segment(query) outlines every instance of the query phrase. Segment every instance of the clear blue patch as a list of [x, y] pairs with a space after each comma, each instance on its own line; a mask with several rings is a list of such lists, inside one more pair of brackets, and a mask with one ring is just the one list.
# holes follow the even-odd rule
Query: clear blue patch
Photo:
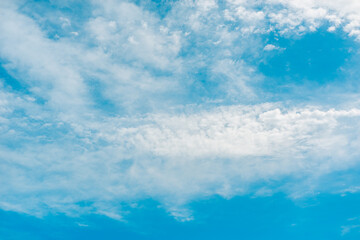
[[0, 211], [0, 239], [95, 239], [146, 239], [150, 240], [185, 239], [225, 239], [229, 240], [246, 239], [287, 239], [311, 239], [317, 240], [322, 239], [360, 239], [360, 228], [352, 227], [360, 224], [360, 209], [359, 204], [360, 194], [353, 194], [342, 197], [338, 195], [319, 195], [315, 198], [309, 199], [300, 203], [295, 203], [281, 194], [270, 197], [237, 197], [230, 200], [225, 200], [218, 197], [193, 203], [190, 207], [194, 210], [195, 220], [190, 222], [179, 222], [175, 220], [154, 202], [149, 200], [139, 203], [139, 208], [132, 209], [130, 214], [125, 217], [127, 222], [119, 222], [99, 215], [84, 216], [80, 218], [71, 218], [60, 215], [53, 215], [40, 219], [16, 213]]
[[260, 87], [264, 92], [271, 93], [276, 100], [285, 100], [282, 98], [303, 99], [312, 99], [316, 96], [319, 89], [327, 92], [335, 90], [326, 89], [332, 86], [336, 86], [340, 91], [345, 90], [340, 87], [345, 87], [343, 66], [347, 65], [350, 60], [354, 58], [355, 53], [354, 49], [358, 48], [357, 44], [351, 39], [343, 37], [339, 34], [330, 33], [320, 29], [318, 32], [308, 34], [298, 39], [281, 39], [268, 42], [275, 45], [283, 49], [265, 52], [265, 58], [259, 65], [259, 70], [266, 78]]
[[27, 90], [26, 86], [15, 78], [10, 74], [8, 72], [3, 66], [4, 62], [0, 60], [0, 81], [5, 85], [3, 86], [9, 88], [12, 90], [25, 93], [27, 92]]

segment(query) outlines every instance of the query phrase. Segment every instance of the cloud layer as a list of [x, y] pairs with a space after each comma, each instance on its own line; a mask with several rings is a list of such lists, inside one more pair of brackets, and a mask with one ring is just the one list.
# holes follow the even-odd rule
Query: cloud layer
[[[5, 209], [41, 215], [49, 211], [58, 211], [73, 214], [84, 211], [105, 213], [119, 204], [151, 197], [159, 201], [173, 211], [195, 199], [216, 195], [227, 197], [257, 192], [261, 195], [264, 187], [269, 188], [266, 192], [279, 191], [279, 187], [290, 194], [304, 194], [300, 188], [287, 189], [280, 181], [284, 177], [301, 181], [314, 180], [308, 187], [309, 192], [316, 190], [317, 179], [327, 174], [357, 165], [360, 152], [359, 125], [360, 110], [356, 109], [344, 111], [331, 110], [323, 111], [313, 108], [296, 109], [286, 110], [279, 106], [267, 104], [263, 105], [221, 107], [199, 112], [190, 109], [188, 113], [171, 115], [167, 114], [153, 114], [138, 118], [104, 118], [100, 120], [83, 120], [81, 124], [49, 121], [27, 117], [4, 119], [3, 139], [12, 139], [17, 146], [3, 146], [1, 152], [2, 159], [1, 174], [7, 184], [3, 187], [1, 206]], [[83, 209], [81, 206], [83, 201], [92, 203]], [[281, 185], [271, 190], [271, 182]], [[111, 210], [115, 214], [120, 214], [121, 210]]]
[[[270, 35], [280, 38], [297, 38], [324, 27], [334, 34], [338, 31], [355, 41], [360, 37], [359, 1], [287, 1], [282, 0], [252, 1], [168, 1], [155, 11], [151, 1], [132, 2], [109, 0], [105, 1], [89, 1], [88, 8], [76, 5], [74, 1], [59, 3], [40, 4], [30, 1], [1, 1], [0, 6], [0, 61], [4, 74], [1, 79], [0, 106], [0, 178], [3, 183], [0, 193], [0, 205], [2, 209], [23, 212], [39, 216], [52, 212], [62, 212], [68, 214], [97, 213], [121, 220], [121, 204], [151, 198], [160, 202], [178, 219], [191, 219], [190, 213], [182, 208], [192, 200], [217, 195], [228, 197], [244, 194], [270, 194], [276, 191], [283, 191], [294, 196], [306, 194], [302, 188], [288, 188], [288, 184], [310, 182], [309, 191], [316, 190], [319, 178], [337, 171], [345, 170], [357, 165], [360, 153], [359, 124], [360, 110], [356, 103], [349, 107], [330, 108], [297, 102], [285, 103], [267, 103], [262, 95], [267, 90], [259, 88], [259, 82], [267, 80], [258, 70], [253, 61], [263, 61], [266, 52], [281, 51], [281, 47], [268, 40]], [[80, 8], [81, 20], [65, 8]]]

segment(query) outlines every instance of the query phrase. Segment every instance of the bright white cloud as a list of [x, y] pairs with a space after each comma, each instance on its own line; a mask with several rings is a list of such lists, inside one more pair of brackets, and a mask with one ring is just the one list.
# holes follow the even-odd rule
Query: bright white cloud
[[96, 6], [99, 6], [95, 15], [88, 23], [88, 27], [90, 32], [95, 38], [99, 47], [116, 59], [124, 61], [140, 61], [148, 66], [151, 66], [157, 69], [161, 69], [172, 70], [180, 67], [177, 58], [176, 58], [181, 46], [179, 32], [170, 30], [165, 26], [151, 13], [144, 10], [132, 3], [113, 1], [104, 1], [100, 3], [98, 1]]
[[324, 24], [329, 24], [331, 30], [339, 26], [351, 36], [359, 38], [359, 13], [360, 5], [358, 0], [348, 0], [344, 1], [340, 0], [309, 0], [305, 1], [289, 0], [271, 0], [249, 1], [228, 0], [229, 6], [226, 13], [234, 21], [240, 20], [253, 25], [253, 32], [272, 30], [276, 30], [283, 34], [292, 34], [297, 33], [302, 34], [310, 31], [314, 31]]
[[[151, 197], [163, 203], [177, 218], [192, 219], [181, 206], [196, 198], [200, 198], [212, 195], [220, 195], [225, 197], [256, 192], [250, 185], [257, 183], [267, 188], [265, 181], [278, 181], [285, 177], [318, 178], [334, 171], [344, 170], [358, 163], [360, 145], [358, 120], [360, 116], [360, 110], [331, 110], [323, 111], [315, 108], [293, 109], [288, 110], [274, 105], [257, 105], [253, 106], [236, 106], [215, 108], [211, 110], [174, 115], [164, 114], [153, 114], [139, 118], [104, 118], [100, 121], [91, 120], [73, 124], [61, 122], [52, 122], [42, 126], [43, 119], [7, 119], [15, 126], [25, 125], [22, 131], [8, 128], [3, 130], [3, 137], [17, 136], [17, 148], [1, 147], [1, 176], [6, 183], [2, 190], [1, 206], [5, 209], [26, 212], [32, 214], [43, 214], [49, 211], [58, 211], [70, 214], [76, 214], [86, 211], [121, 217], [121, 210], [116, 206], [120, 203], [129, 202]], [[83, 201], [89, 201], [94, 204], [83, 208], [77, 204]], [[285, 190], [290, 193], [296, 192], [297, 188]], [[32, 127], [38, 127], [39, 131], [31, 132]]]
[[270, 51], [275, 50], [280, 48], [272, 44], [267, 44], [264, 48], [265, 51]]

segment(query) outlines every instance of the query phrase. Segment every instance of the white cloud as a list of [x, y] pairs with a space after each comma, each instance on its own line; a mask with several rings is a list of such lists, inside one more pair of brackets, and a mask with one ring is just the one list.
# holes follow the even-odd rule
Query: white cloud
[[171, 31], [161, 24], [157, 18], [150, 13], [131, 3], [124, 2], [105, 1], [101, 2], [97, 2], [98, 8], [95, 16], [89, 21], [88, 25], [90, 32], [97, 39], [99, 47], [103, 48], [105, 51], [114, 57], [120, 57], [124, 60], [134, 61], [140, 61], [148, 66], [151, 66], [157, 69], [168, 69], [179, 68], [179, 64], [176, 57], [181, 47], [179, 32], [175, 31]]
[[[259, 183], [263, 187], [272, 187], [263, 181], [278, 181], [283, 190], [291, 194], [297, 191], [297, 188], [287, 189], [280, 183], [283, 177], [293, 177], [311, 179], [312, 184], [316, 185], [316, 179], [334, 171], [345, 170], [358, 163], [359, 151], [359, 125], [360, 110], [330, 110], [324, 111], [314, 108], [292, 109], [287, 110], [278, 106], [266, 105], [220, 107], [209, 110], [184, 114], [152, 114], [139, 118], [103, 118], [90, 120], [75, 124], [62, 123], [70, 127], [62, 128], [60, 122], [51, 122], [40, 131], [30, 132], [36, 123], [38, 127], [45, 119], [37, 119], [8, 117], [12, 125], [2, 134], [2, 139], [7, 138], [12, 134], [18, 138], [18, 148], [2, 147], [0, 153], [1, 159], [1, 175], [6, 187], [2, 188], [0, 205], [8, 210], [20, 211], [36, 215], [42, 215], [49, 211], [64, 212], [71, 215], [86, 212], [102, 214], [121, 220], [121, 208], [116, 207], [120, 204], [150, 197], [162, 203], [174, 217], [184, 220], [192, 219], [191, 214], [183, 206], [193, 199], [214, 195], [220, 195], [224, 197], [251, 193], [258, 194], [261, 189], [251, 188], [252, 184]], [[79, 203], [84, 201], [91, 202], [88, 207], [80, 207]], [[25, 131], [12, 127], [14, 132], [10, 132], [11, 126], [22, 126]], [[44, 136], [43, 131], [52, 133]]]
[[[341, 28], [351, 36], [358, 38], [359, 34], [358, 33], [360, 25], [359, 22], [359, 14], [360, 5], [358, 0], [348, 0], [344, 1], [340, 0], [309, 0], [305, 1], [289, 0], [277, 0], [243, 1], [229, 0], [227, 1], [230, 5], [227, 15], [232, 16], [236, 17], [241, 20], [253, 25], [255, 22], [254, 29], [259, 29], [254, 32], [267, 28], [272, 29], [268, 24], [268, 20], [281, 34], [292, 34], [297, 33], [302, 34], [310, 31], [314, 31], [327, 22], [335, 24], [335, 26], [341, 26]], [[250, 16], [259, 16], [263, 16], [257, 20], [262, 20], [262, 24], [256, 23], [256, 19]], [[245, 18], [241, 16], [247, 16]]]
[[86, 97], [86, 93], [84, 93], [85, 86], [82, 78], [78, 72], [69, 64], [69, 60], [73, 55], [71, 51], [77, 53], [76, 49], [65, 44], [61, 43], [55, 43], [44, 36], [44, 35], [32, 19], [20, 14], [9, 8], [0, 8], [0, 30], [2, 33], [0, 37], [0, 56], [8, 62], [3, 66], [17, 78], [21, 78], [24, 84], [29, 85], [30, 90], [36, 95], [46, 99], [53, 108], [61, 106], [68, 109], [73, 109], [83, 108], [86, 104], [84, 101]]
[[[44, 32], [33, 19], [18, 12], [15, 7], [6, 6], [0, 9], [2, 18], [0, 28], [3, 33], [0, 37], [0, 57], [5, 60], [4, 68], [29, 89], [35, 97], [43, 99], [50, 109], [61, 112], [67, 117], [79, 115], [80, 111], [90, 115], [94, 110], [93, 85], [98, 84], [97, 94], [117, 107], [123, 109], [138, 108], [147, 102], [149, 106], [156, 105], [157, 101], [154, 95], [169, 94], [182, 91], [177, 77], [156, 76], [153, 71], [164, 71], [171, 75], [181, 72], [181, 65], [176, 58], [180, 43], [176, 32], [170, 32], [157, 23], [157, 19], [149, 13], [144, 12], [134, 4], [124, 3], [116, 8], [110, 8], [104, 17], [104, 11], [101, 7], [96, 15], [88, 21], [87, 25], [90, 32], [86, 32], [87, 36], [85, 42], [72, 39], [60, 38], [54, 40], [47, 38]], [[123, 15], [122, 11], [132, 17], [128, 22], [118, 18]], [[88, 47], [88, 43], [97, 47]], [[133, 38], [133, 42], [128, 40]], [[149, 70], [149, 66], [154, 68]]]
[[279, 49], [280, 48], [272, 44], [267, 44], [264, 48], [265, 51], [271, 51]]
[[328, 28], [327, 31], [332, 32], [333, 32], [337, 29], [336, 28], [335, 26], [332, 26]]
[[358, 225], [352, 225], [344, 226], [340, 227], [342, 228], [341, 235], [343, 236], [350, 233], [352, 231], [356, 229], [359, 230], [360, 226], [360, 224], [356, 224]]
[[[244, 194], [266, 195], [281, 190], [296, 196], [301, 189], [290, 189], [280, 181], [284, 178], [299, 178], [314, 185], [309, 188], [316, 188], [316, 179], [339, 170], [345, 170], [357, 164], [360, 152], [359, 125], [360, 110], [325, 110], [320, 107], [284, 107], [280, 104], [239, 105], [218, 107], [191, 105], [184, 107], [180, 104], [189, 100], [185, 99], [201, 81], [194, 76], [204, 69], [206, 81], [217, 84], [215, 92], [222, 96], [211, 100], [221, 102], [223, 98], [238, 103], [240, 98], [256, 99], [258, 93], [250, 86], [260, 78], [253, 67], [241, 57], [245, 51], [260, 55], [263, 50], [276, 50], [276, 45], [265, 45], [259, 35], [275, 31], [285, 35], [300, 34], [316, 30], [326, 21], [354, 36], [358, 36], [358, 4], [354, 1], [347, 2], [350, 7], [337, 1], [328, 2], [322, 1], [229, 1], [224, 6], [215, 1], [178, 1], [163, 19], [132, 2], [110, 1], [92, 1], [92, 15], [84, 21], [84, 29], [79, 33], [74, 31], [70, 37], [61, 36], [52, 40], [35, 20], [23, 14], [9, 1], [0, 2], [0, 53], [4, 68], [28, 90], [26, 94], [3, 88], [0, 93], [0, 179], [4, 184], [0, 191], [0, 205], [2, 209], [23, 212], [40, 216], [51, 211], [69, 214], [96, 213], [122, 220], [121, 204], [150, 197], [162, 203], [172, 215], [180, 220], [192, 220], [191, 212], [184, 206], [194, 199], [215, 195], [227, 197]], [[104, 112], [102, 102], [108, 102], [115, 106], [113, 111]], [[77, 24], [64, 17], [61, 26], [66, 28]], [[80, 205], [83, 201], [91, 202], [86, 207]], [[258, 183], [262, 186], [257, 188], [251, 186]], [[274, 188], [269, 182], [277, 182]]]

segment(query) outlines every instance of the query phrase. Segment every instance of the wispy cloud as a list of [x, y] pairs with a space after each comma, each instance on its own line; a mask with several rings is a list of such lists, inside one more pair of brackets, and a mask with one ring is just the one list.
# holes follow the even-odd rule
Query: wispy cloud
[[[297, 37], [325, 26], [332, 32], [339, 28], [354, 39], [359, 37], [358, 11], [360, 7], [357, 1], [295, 1], [172, 1], [165, 15], [161, 15], [138, 2], [109, 1], [88, 1], [90, 9], [81, 20], [73, 19], [54, 6], [37, 8], [30, 14], [23, 1], [1, 1], [0, 6], [0, 55], [1, 67], [24, 88], [18, 89], [3, 78], [0, 94], [0, 178], [4, 184], [0, 191], [0, 205], [2, 209], [23, 212], [40, 216], [52, 211], [70, 214], [95, 213], [122, 220], [121, 204], [150, 197], [162, 203], [173, 216], [180, 220], [192, 220], [191, 211], [185, 207], [192, 200], [213, 195], [228, 197], [244, 194], [263, 195], [281, 190], [295, 197], [299, 188], [287, 188], [287, 183], [312, 181], [311, 189], [316, 189], [317, 179], [339, 170], [345, 170], [359, 163], [359, 106], [332, 108], [298, 102], [282, 103], [268, 103], [257, 83], [267, 80], [258, 70], [254, 61], [264, 61], [264, 52], [283, 48], [268, 41], [269, 36], [288, 38]], [[49, 24], [36, 11], [55, 12]], [[65, 4], [76, 4], [70, 1]]]
[[[288, 110], [270, 105], [221, 107], [210, 110], [177, 115], [161, 114], [153, 114], [139, 118], [106, 118], [84, 121], [80, 123], [47, 122], [47, 126], [43, 125], [44, 119], [31, 119], [27, 117], [9, 119], [15, 126], [28, 124], [22, 132], [13, 126], [12, 131], [8, 130], [3, 137], [17, 136], [16, 147], [3, 147], [1, 151], [2, 159], [2, 177], [8, 181], [3, 190], [2, 206], [11, 210], [20, 210], [32, 214], [43, 214], [51, 210], [66, 212], [72, 214], [77, 211], [109, 212], [106, 208], [124, 202], [151, 197], [174, 209], [182, 206], [195, 198], [201, 198], [211, 195], [220, 195], [225, 197], [256, 192], [258, 188], [250, 188], [252, 184], [258, 183], [262, 186], [268, 186], [264, 181], [278, 181], [285, 177], [311, 178], [315, 181], [309, 189], [317, 188], [315, 179], [334, 171], [343, 170], [355, 165], [359, 156], [358, 121], [360, 110], [334, 110], [322, 111], [315, 108], [295, 109]], [[81, 201], [90, 201], [92, 206], [81, 209]], [[297, 191], [295, 188], [284, 190], [291, 194]], [[32, 134], [31, 128], [35, 126], [39, 129]], [[352, 127], [346, 125], [350, 120]]]

